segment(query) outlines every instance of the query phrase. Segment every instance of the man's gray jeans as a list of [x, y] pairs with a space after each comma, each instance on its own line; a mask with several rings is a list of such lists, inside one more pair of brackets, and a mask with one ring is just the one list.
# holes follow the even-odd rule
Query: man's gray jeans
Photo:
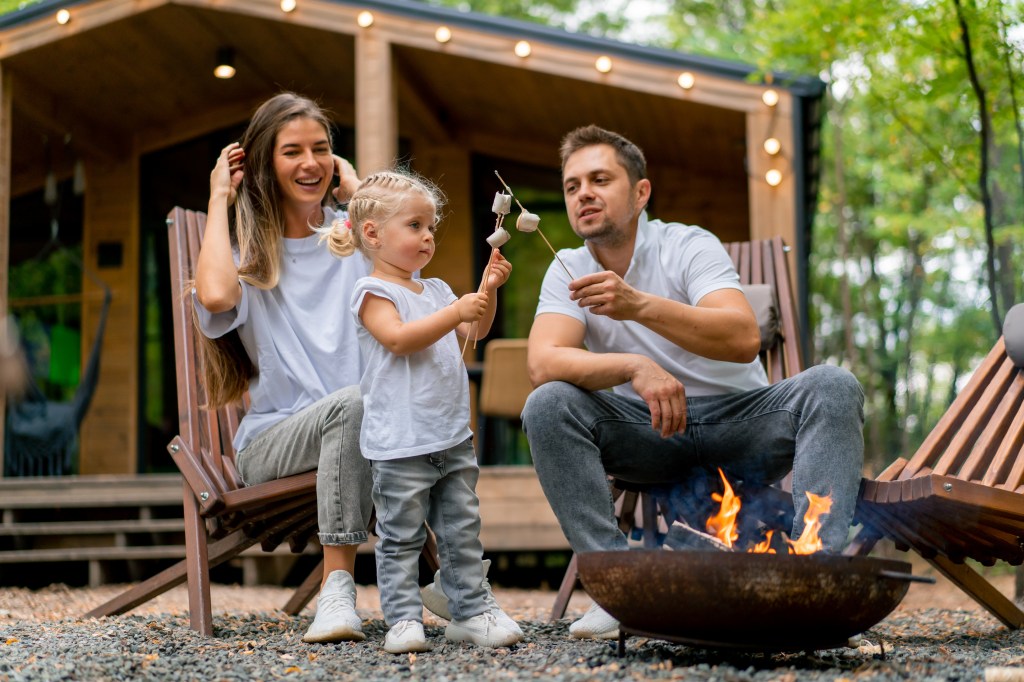
[[832, 496], [832, 511], [823, 517], [820, 534], [826, 551], [839, 553], [847, 542], [862, 473], [863, 459], [863, 390], [850, 372], [836, 366], [814, 366], [791, 378], [763, 388], [741, 393], [688, 398], [686, 432], [664, 439], [652, 429], [649, 410], [644, 402], [605, 391], [591, 392], [561, 381], [542, 385], [530, 395], [523, 412], [524, 427], [542, 488], [571, 546], [576, 552], [628, 549], [627, 541], [615, 522], [607, 475], [638, 484], [667, 484], [722, 469], [728, 478], [767, 484], [779, 481], [792, 469], [795, 513], [791, 537], [799, 537], [808, 503], [805, 492]]

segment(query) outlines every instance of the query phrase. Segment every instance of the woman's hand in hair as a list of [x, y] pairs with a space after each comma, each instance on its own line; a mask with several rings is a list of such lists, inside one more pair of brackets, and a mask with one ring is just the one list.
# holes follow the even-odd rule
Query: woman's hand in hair
[[211, 197], [219, 195], [226, 197], [228, 206], [232, 205], [237, 195], [237, 190], [242, 180], [244, 174], [243, 167], [245, 153], [239, 143], [235, 142], [230, 144], [223, 149], [211, 174]]
[[334, 154], [335, 175], [339, 177], [339, 186], [333, 190], [334, 197], [340, 204], [344, 204], [348, 202], [360, 184], [361, 181], [353, 165], [347, 160]]

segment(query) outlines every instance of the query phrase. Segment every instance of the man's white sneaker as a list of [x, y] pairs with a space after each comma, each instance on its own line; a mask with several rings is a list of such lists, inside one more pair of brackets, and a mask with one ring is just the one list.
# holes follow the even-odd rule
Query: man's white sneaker
[[422, 624], [413, 620], [402, 620], [391, 627], [386, 635], [383, 647], [386, 652], [394, 654], [399, 654], [413, 652], [424, 652], [431, 649], [426, 640]]
[[474, 617], [461, 621], [451, 621], [445, 631], [445, 638], [455, 642], [470, 642], [478, 646], [495, 648], [510, 646], [520, 641], [521, 636], [505, 628], [498, 624], [493, 613], [487, 611]]
[[[440, 571], [434, 573], [434, 581], [421, 589], [421, 596], [424, 606], [432, 613], [440, 618], [451, 621], [452, 617], [448, 607], [448, 597], [443, 591], [441, 584]], [[488, 612], [492, 613], [499, 625], [521, 637], [523, 633], [519, 625], [501, 609], [493, 595], [487, 576], [491, 562], [490, 558], [482, 561], [484, 577], [482, 584], [485, 590], [485, 604]]]
[[355, 585], [352, 576], [344, 570], [335, 570], [330, 573], [318, 597], [315, 617], [302, 639], [306, 643], [334, 642], [341, 641], [361, 641], [366, 639], [361, 627], [361, 619], [355, 611], [356, 594]]
[[595, 602], [582, 617], [570, 625], [569, 632], [571, 637], [581, 639], [616, 639], [619, 635], [619, 623]]

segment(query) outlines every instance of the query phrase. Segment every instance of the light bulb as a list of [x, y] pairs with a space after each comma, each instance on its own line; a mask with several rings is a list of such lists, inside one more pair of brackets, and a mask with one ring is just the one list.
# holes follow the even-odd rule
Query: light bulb
[[779, 170], [775, 169], [771, 169], [766, 172], [765, 176], [765, 180], [769, 185], [774, 187], [779, 185], [782, 180], [782, 174]]
[[374, 17], [372, 13], [368, 11], [361, 11], [357, 17], [357, 24], [363, 28], [367, 28], [371, 26], [374, 22]]
[[607, 56], [599, 56], [595, 62], [595, 67], [599, 72], [604, 73], [609, 73], [612, 69], [612, 60]]
[[64, 25], [69, 22], [71, 17], [70, 12], [66, 9], [60, 9], [56, 14], [56, 20], [60, 25]]
[[532, 50], [531, 46], [529, 42], [525, 40], [521, 40], [516, 43], [514, 48], [514, 52], [518, 57], [522, 58], [526, 58], [531, 54]]
[[685, 90], [691, 89], [695, 83], [695, 77], [693, 73], [689, 72], [684, 72], [679, 75], [677, 81], [678, 85]]
[[773, 156], [779, 153], [781, 149], [781, 143], [777, 138], [769, 137], [764, 141], [763, 145], [764, 151], [768, 154]]
[[446, 26], [440, 26], [435, 33], [435, 38], [438, 42], [443, 44], [449, 42], [452, 37], [452, 33], [450, 29]]
[[291, 12], [295, 10], [297, 6], [297, 0], [281, 0], [280, 6], [283, 11], [287, 13]]
[[779, 95], [777, 91], [773, 89], [766, 89], [762, 95], [762, 100], [764, 104], [770, 107], [774, 107], [778, 103], [779, 99]]

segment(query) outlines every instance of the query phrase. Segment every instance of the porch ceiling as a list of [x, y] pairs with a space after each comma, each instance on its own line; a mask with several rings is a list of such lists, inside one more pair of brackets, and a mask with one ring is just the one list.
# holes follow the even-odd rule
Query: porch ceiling
[[[147, 151], [247, 119], [256, 104], [279, 89], [293, 89], [322, 101], [343, 125], [354, 120], [354, 36], [280, 21], [186, 5], [166, 4], [7, 58], [3, 68], [14, 80], [12, 172], [14, 195], [39, 187], [49, 166], [66, 177], [78, 156], [124, 160], [132, 148]], [[743, 113], [682, 101], [668, 91], [664, 97], [531, 70], [529, 59], [520, 68], [413, 47], [395, 47], [401, 134], [439, 144], [453, 144], [538, 165], [557, 166], [557, 145], [562, 135], [573, 127], [594, 122], [623, 133], [644, 147], [652, 167], [697, 171], [707, 177], [733, 177], [744, 173], [745, 133]], [[223, 45], [235, 48], [237, 76], [221, 81], [212, 75], [216, 50]]]

